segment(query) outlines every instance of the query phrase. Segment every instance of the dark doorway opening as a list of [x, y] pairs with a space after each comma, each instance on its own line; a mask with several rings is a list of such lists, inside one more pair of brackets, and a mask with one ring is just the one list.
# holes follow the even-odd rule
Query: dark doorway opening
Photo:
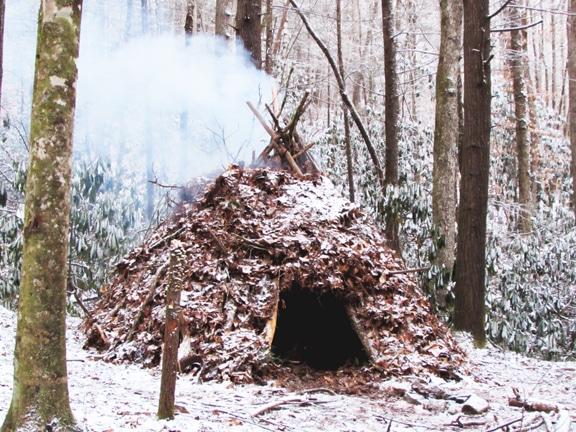
[[350, 323], [348, 316], [342, 303], [330, 292], [319, 294], [307, 289], [294, 286], [291, 290], [283, 292], [280, 296], [276, 329], [272, 345], [272, 351], [279, 358], [292, 361], [303, 362], [313, 368], [323, 370], [335, 370], [346, 365], [367, 364], [368, 358], [360, 340]]

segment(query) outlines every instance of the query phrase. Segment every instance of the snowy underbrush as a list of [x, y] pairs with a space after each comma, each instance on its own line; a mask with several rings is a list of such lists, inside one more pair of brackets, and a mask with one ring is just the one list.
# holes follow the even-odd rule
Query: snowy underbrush
[[510, 231], [503, 235], [502, 226], [497, 226], [504, 212], [494, 209], [491, 219], [494, 223], [487, 247], [488, 285], [487, 303], [488, 307], [487, 328], [489, 336], [499, 344], [514, 350], [548, 359], [576, 359], [576, 273], [574, 269], [576, 261], [576, 231], [573, 212], [565, 207], [557, 205], [541, 207], [533, 218], [533, 231], [525, 235], [515, 234]]

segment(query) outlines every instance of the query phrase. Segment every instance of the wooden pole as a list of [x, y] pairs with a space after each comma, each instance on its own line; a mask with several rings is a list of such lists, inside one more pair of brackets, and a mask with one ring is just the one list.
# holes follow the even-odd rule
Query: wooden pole
[[164, 337], [164, 342], [162, 354], [162, 370], [160, 395], [158, 411], [157, 415], [159, 419], [173, 419], [175, 411], [175, 392], [178, 367], [179, 327], [180, 305], [180, 296], [182, 281], [181, 277], [182, 273], [182, 265], [185, 257], [185, 253], [183, 243], [174, 239], [171, 243], [171, 252], [169, 272], [167, 280], [166, 295], [166, 313]]

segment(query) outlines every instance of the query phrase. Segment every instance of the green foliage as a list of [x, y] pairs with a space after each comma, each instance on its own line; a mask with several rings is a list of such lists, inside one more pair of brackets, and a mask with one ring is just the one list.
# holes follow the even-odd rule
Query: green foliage
[[[576, 230], [570, 200], [572, 190], [569, 163], [569, 147], [561, 131], [563, 120], [553, 112], [542, 108], [538, 110], [541, 132], [532, 145], [532, 162], [534, 201], [533, 218], [534, 231], [528, 235], [518, 235], [517, 230], [519, 213], [516, 155], [514, 149], [514, 128], [512, 106], [506, 92], [496, 93], [493, 103], [493, 121], [487, 245], [487, 333], [492, 340], [507, 348], [551, 359], [576, 357], [576, 305], [574, 287], [576, 283]], [[431, 221], [432, 134], [417, 124], [404, 123], [401, 133], [400, 150], [400, 184], [381, 193], [366, 147], [357, 134], [353, 135], [355, 185], [359, 204], [382, 223], [391, 215], [399, 222], [403, 257], [408, 267], [428, 267], [444, 244], [444, 240]], [[315, 150], [324, 170], [346, 195], [347, 191], [343, 137], [344, 133], [341, 118], [337, 118], [320, 136]], [[437, 312], [449, 321], [453, 282], [450, 270], [431, 266], [428, 271], [417, 274], [423, 289], [432, 301], [440, 294], [449, 302], [445, 305], [433, 304]], [[365, 122], [381, 157], [384, 153], [382, 113], [366, 107]]]
[[90, 162], [84, 160], [78, 162], [72, 178], [72, 205], [70, 219], [69, 270], [69, 289], [78, 289], [83, 292], [96, 292], [107, 280], [111, 266], [116, 262], [133, 246], [140, 240], [138, 229], [142, 226], [141, 205], [136, 191], [114, 178], [111, 166], [100, 159]]
[[[69, 252], [69, 290], [76, 291], [76, 295], [96, 294], [98, 290], [107, 280], [111, 266], [141, 239], [138, 229], [142, 226], [141, 207], [137, 191], [113, 177], [113, 170], [109, 163], [98, 159], [94, 161], [80, 160], [76, 161], [72, 179], [72, 205], [70, 217]], [[25, 169], [22, 164], [14, 162], [10, 182], [0, 182], [0, 191], [7, 196], [6, 205], [0, 206], [0, 239], [1, 243], [0, 268], [0, 297], [6, 305], [13, 305], [17, 297], [20, 280], [20, 267], [22, 256], [23, 194], [25, 179]]]
[[25, 165], [16, 161], [11, 161], [2, 172], [3, 176], [0, 180], [0, 187], [2, 198], [2, 202], [0, 206], [0, 299], [7, 307], [12, 303], [16, 296], [20, 281], [20, 265], [23, 251], [22, 242], [23, 216], [23, 193], [25, 185], [26, 171]]
[[[420, 128], [418, 124], [405, 123], [400, 131], [399, 151], [400, 177], [398, 186], [388, 187], [384, 194], [379, 186], [370, 156], [362, 139], [355, 133], [352, 138], [354, 158], [354, 173], [357, 201], [365, 209], [370, 212], [377, 222], [383, 225], [385, 220], [390, 217], [399, 222], [403, 257], [409, 267], [416, 268], [429, 266], [436, 249], [442, 246], [442, 242], [432, 224], [431, 205], [431, 190], [426, 189], [432, 182], [432, 131]], [[318, 143], [315, 147], [323, 169], [337, 186], [347, 195], [347, 181], [344, 151], [344, 133], [342, 119], [338, 119], [317, 139]], [[417, 275], [423, 287], [429, 287], [425, 290], [430, 296], [440, 289], [449, 290], [450, 274], [444, 269], [432, 269]], [[366, 108], [366, 125], [379, 154], [384, 155], [382, 113], [370, 108]]]
[[487, 251], [487, 333], [490, 338], [504, 347], [548, 359], [576, 359], [576, 304], [574, 298], [576, 282], [576, 231], [573, 212], [570, 208], [570, 196], [572, 192], [569, 163], [570, 157], [568, 144], [561, 131], [564, 121], [552, 111], [542, 108], [538, 110], [538, 122], [544, 132], [533, 138], [532, 163], [534, 200], [535, 204], [532, 214], [533, 232], [521, 235], [517, 233], [519, 206], [515, 204], [517, 196], [517, 170], [515, 157], [510, 145], [514, 138], [514, 126], [506, 99], [500, 95], [493, 100], [497, 112], [503, 114], [495, 118], [498, 127], [494, 127], [491, 167], [491, 195], [489, 204]]
[[[498, 343], [511, 349], [550, 359], [576, 358], [576, 303], [574, 297], [574, 286], [576, 286], [576, 274], [573, 270], [576, 263], [576, 231], [573, 214], [560, 206], [556, 206], [538, 214], [533, 220], [535, 231], [529, 235], [505, 237], [492, 235], [489, 239], [488, 256], [488, 264], [490, 280], [487, 298], [488, 310], [487, 328], [489, 336]], [[549, 223], [554, 219], [559, 223]]]

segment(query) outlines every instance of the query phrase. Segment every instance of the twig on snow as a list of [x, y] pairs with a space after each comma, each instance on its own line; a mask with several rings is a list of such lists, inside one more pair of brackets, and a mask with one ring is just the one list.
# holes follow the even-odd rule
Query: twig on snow
[[290, 398], [286, 398], [269, 403], [261, 407], [254, 411], [250, 414], [252, 417], [256, 417], [273, 409], [282, 405], [293, 403], [309, 403], [308, 399], [297, 397]]
[[322, 392], [330, 394], [334, 396], [337, 396], [337, 393], [330, 389], [322, 387], [318, 387], [320, 388], [313, 388], [304, 390], [299, 393], [305, 394], [318, 393]]
[[508, 426], [509, 426], [515, 423], [523, 421], [524, 417], [523, 415], [522, 417], [520, 417], [502, 424], [495, 427], [484, 432], [494, 432], [498, 430], [508, 428]]
[[[376, 415], [373, 417], [378, 418], [389, 422], [393, 422], [392, 421], [401, 425], [410, 427], [415, 428], [420, 428], [424, 429], [437, 431], [442, 429], [442, 427], [438, 426], [431, 426], [413, 423], [400, 421], [393, 418], [383, 416], [379, 415]], [[390, 429], [390, 424], [389, 427]]]

